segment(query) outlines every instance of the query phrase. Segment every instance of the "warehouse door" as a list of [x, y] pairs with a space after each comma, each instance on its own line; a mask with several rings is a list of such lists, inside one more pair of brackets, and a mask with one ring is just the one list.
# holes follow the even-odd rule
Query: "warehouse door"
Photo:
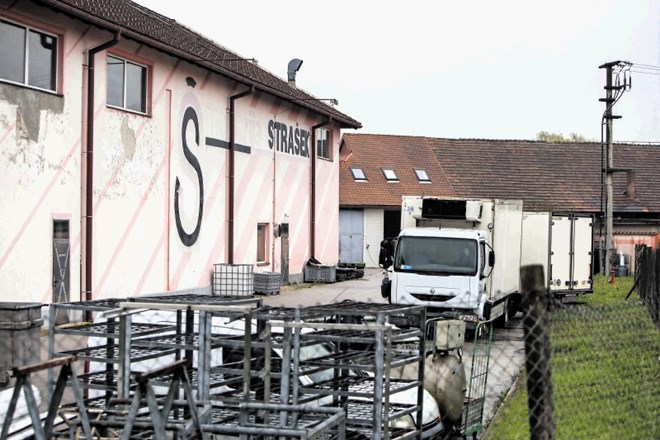
[[364, 235], [363, 220], [363, 210], [340, 210], [339, 214], [339, 228], [340, 232], [339, 243], [339, 261], [349, 263], [363, 263], [363, 239]]

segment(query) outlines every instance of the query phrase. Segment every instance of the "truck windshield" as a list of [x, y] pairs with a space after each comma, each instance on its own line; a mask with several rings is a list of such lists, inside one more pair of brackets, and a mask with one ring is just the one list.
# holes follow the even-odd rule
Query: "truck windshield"
[[469, 239], [434, 237], [421, 237], [403, 236], [399, 238], [394, 265], [394, 269], [398, 271], [408, 271], [418, 273], [449, 275], [477, 275], [477, 241]]

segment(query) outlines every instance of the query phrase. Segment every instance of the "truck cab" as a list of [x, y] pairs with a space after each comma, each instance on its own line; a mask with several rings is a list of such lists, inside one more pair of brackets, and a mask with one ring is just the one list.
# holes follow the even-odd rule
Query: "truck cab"
[[461, 311], [453, 314], [464, 320], [474, 320], [476, 315], [482, 315], [486, 300], [486, 281], [494, 263], [494, 255], [487, 245], [487, 237], [484, 232], [471, 230], [426, 228], [410, 228], [400, 231], [392, 264], [388, 269], [388, 278], [391, 283], [388, 295], [389, 303], [424, 305], [432, 312]]
[[473, 322], [498, 318], [499, 323], [505, 323], [508, 318], [516, 313], [520, 301], [519, 278], [522, 227], [522, 202], [515, 200], [475, 200], [440, 198], [417, 196], [402, 196], [402, 229], [396, 240], [385, 240], [381, 245], [380, 265], [387, 270], [387, 277], [383, 280], [382, 295], [394, 304], [424, 305], [431, 314]]

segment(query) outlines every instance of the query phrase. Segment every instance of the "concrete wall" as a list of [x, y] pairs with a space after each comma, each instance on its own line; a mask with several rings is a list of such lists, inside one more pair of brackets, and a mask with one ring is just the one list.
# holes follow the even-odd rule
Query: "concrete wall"
[[[229, 98], [247, 87], [124, 38], [117, 46], [96, 55], [94, 124], [93, 245], [93, 298], [120, 297], [208, 285], [214, 263], [227, 262]], [[50, 302], [53, 295], [53, 218], [70, 220], [70, 300], [84, 299], [81, 288], [84, 237], [82, 233], [84, 192], [86, 69], [85, 51], [112, 38], [111, 34], [23, 1], [8, 9], [12, 2], [1, 0], [0, 15], [59, 36], [60, 85], [54, 94], [0, 81], [0, 206], [5, 214], [0, 229], [0, 300]], [[325, 118], [258, 91], [236, 101], [236, 143], [249, 149], [236, 152], [234, 263], [253, 264], [255, 270], [280, 271], [280, 239], [273, 236], [273, 224], [289, 223], [289, 266], [292, 279], [299, 279], [310, 253], [310, 193], [311, 159], [295, 144], [278, 143], [278, 133], [296, 133], [296, 140]], [[317, 194], [316, 259], [329, 264], [338, 261], [338, 127], [328, 126], [332, 133], [332, 160], [317, 160]], [[106, 53], [144, 64], [150, 68], [148, 115], [106, 107]], [[268, 223], [268, 264], [256, 267], [257, 223]], [[178, 179], [178, 213], [183, 232], [190, 234], [200, 222], [198, 238], [188, 247], [184, 244], [176, 225], [175, 188]], [[186, 147], [200, 165], [196, 169], [185, 153]], [[187, 77], [195, 80], [195, 88], [188, 85]], [[188, 118], [194, 112], [198, 127]], [[311, 134], [307, 135], [308, 146], [311, 150]]]

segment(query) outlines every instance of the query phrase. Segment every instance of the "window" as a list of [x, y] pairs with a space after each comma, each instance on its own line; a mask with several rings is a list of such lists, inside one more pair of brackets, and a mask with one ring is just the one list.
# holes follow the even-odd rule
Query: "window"
[[386, 180], [389, 182], [398, 182], [399, 180], [394, 170], [390, 169], [382, 168], [382, 171], [384, 175]]
[[0, 19], [0, 69], [0, 78], [9, 81], [51, 91], [56, 91], [57, 47], [57, 37], [43, 33], [34, 29], [6, 21]]
[[477, 274], [477, 268], [478, 244], [476, 240], [457, 238], [425, 237], [403, 236], [398, 239], [394, 265], [394, 271], [410, 271], [420, 274], [429, 273], [443, 275], [464, 275], [473, 276]]
[[259, 223], [257, 226], [257, 264], [267, 264], [267, 247], [268, 245], [267, 240], [267, 236], [268, 224], [264, 223]]
[[108, 67], [107, 90], [107, 105], [123, 109], [130, 110], [142, 113], [146, 113], [147, 67], [109, 55], [107, 58]]
[[330, 134], [329, 130], [320, 128], [317, 133], [317, 156], [321, 158], [331, 159], [330, 144]]
[[421, 169], [414, 169], [414, 171], [418, 179], [421, 183], [431, 183], [431, 181], [426, 171]]
[[364, 172], [361, 168], [350, 168], [352, 174], [354, 179], [357, 181], [362, 181], [366, 182], [367, 178]]

